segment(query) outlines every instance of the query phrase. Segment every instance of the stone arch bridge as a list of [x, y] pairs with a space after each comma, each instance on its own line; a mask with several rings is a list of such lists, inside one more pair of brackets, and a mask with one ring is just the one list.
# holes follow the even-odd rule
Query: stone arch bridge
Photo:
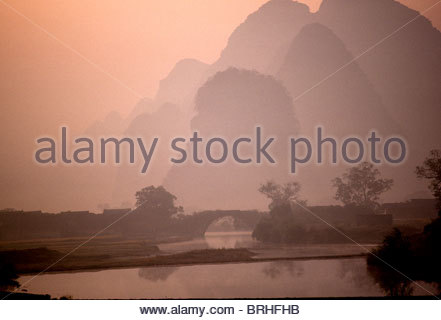
[[234, 219], [234, 226], [239, 230], [253, 230], [256, 225], [261, 218], [264, 213], [254, 210], [250, 211], [234, 210], [215, 210], [211, 211], [205, 211], [194, 213], [193, 215], [189, 216], [187, 222], [191, 223], [191, 226], [186, 226], [191, 228], [193, 234], [199, 236], [203, 236], [211, 224], [221, 219], [226, 217], [230, 217]]

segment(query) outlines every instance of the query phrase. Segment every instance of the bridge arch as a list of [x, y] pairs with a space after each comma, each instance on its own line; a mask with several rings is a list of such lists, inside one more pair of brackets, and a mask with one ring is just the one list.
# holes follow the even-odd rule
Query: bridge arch
[[217, 221], [226, 218], [231, 217], [234, 221], [235, 226], [241, 229], [246, 230], [253, 230], [262, 216], [262, 213], [255, 210], [250, 211], [234, 210], [212, 210], [208, 211], [204, 211], [195, 213], [192, 218], [192, 224], [196, 234], [199, 236], [203, 236], [210, 226]]

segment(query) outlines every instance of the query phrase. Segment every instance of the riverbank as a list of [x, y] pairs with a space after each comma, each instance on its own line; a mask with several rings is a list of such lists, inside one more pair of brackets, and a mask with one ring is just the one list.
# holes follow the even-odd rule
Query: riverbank
[[[53, 298], [70, 297], [74, 299], [161, 299], [224, 298], [228, 299], [241, 298], [281, 298], [368, 297], [381, 297], [388, 294], [387, 290], [378, 284], [368, 271], [365, 257], [338, 259], [326, 258], [327, 259], [295, 261], [284, 260], [263, 262], [237, 263], [199, 264], [178, 266], [142, 267], [99, 270], [101, 271], [64, 272], [48, 274], [21, 276], [18, 280], [23, 287], [19, 289], [38, 294], [50, 294]], [[430, 294], [415, 284], [413, 293], [417, 296]], [[436, 289], [430, 284], [418, 283], [431, 292], [436, 293]]]
[[[145, 258], [128, 260], [119, 262], [96, 262], [78, 261], [74, 265], [70, 260], [68, 263], [62, 262], [45, 271], [45, 273], [68, 273], [133, 268], [164, 267], [174, 267], [198, 265], [213, 265], [222, 264], [245, 263], [273, 262], [282, 261], [296, 261], [319, 260], [352, 259], [366, 257], [367, 253], [343, 255], [328, 255], [292, 257], [277, 257], [263, 258], [255, 257], [255, 253], [247, 249], [207, 249], [205, 250], [195, 250], [177, 254], [163, 255], [159, 255]], [[18, 269], [20, 275], [34, 275], [39, 273], [48, 267], [44, 265], [34, 265], [31, 267], [23, 267]]]
[[86, 246], [80, 246], [85, 240], [80, 238], [62, 239], [49, 239], [32, 242], [27, 241], [13, 242], [0, 242], [0, 262], [13, 264], [18, 275], [29, 275], [43, 272], [50, 273], [92, 271], [127, 268], [136, 268], [170, 266], [183, 266], [203, 264], [244, 263], [279, 261], [284, 260], [292, 261], [299, 260], [328, 259], [336, 259], [364, 257], [366, 253], [377, 246], [373, 244], [365, 244], [362, 248], [355, 245], [342, 244], [328, 245], [324, 244], [296, 245], [264, 244], [255, 242], [248, 233], [233, 236], [229, 233], [218, 233], [213, 235], [208, 235], [203, 239], [196, 239], [181, 241], [184, 239], [164, 239], [160, 242], [155, 242], [139, 239], [125, 239], [110, 237], [101, 237], [89, 241]]
[[37, 294], [22, 292], [1, 291], [0, 292], [0, 300], [6, 299], [7, 300], [48, 300], [52, 299], [50, 295], [48, 294]]

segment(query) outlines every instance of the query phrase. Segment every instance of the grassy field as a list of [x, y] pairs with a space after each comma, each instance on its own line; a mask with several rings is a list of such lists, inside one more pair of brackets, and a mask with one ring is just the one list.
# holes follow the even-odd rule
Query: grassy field
[[121, 266], [130, 264], [133, 261], [139, 261], [149, 256], [159, 253], [159, 249], [154, 243], [143, 240], [130, 240], [112, 237], [97, 237], [87, 242], [87, 238], [44, 239], [31, 241], [14, 241], [0, 242], [0, 263], [10, 263], [14, 265], [18, 273], [31, 273], [40, 272], [61, 259], [63, 259], [48, 270], [55, 271], [78, 270], [93, 268], [106, 268], [110, 266]]
[[[59, 272], [121, 268], [158, 266], [181, 265], [212, 263], [253, 262], [272, 261], [282, 259], [292, 260], [301, 259], [321, 259], [359, 257], [364, 255], [356, 252], [343, 252], [338, 250], [332, 255], [325, 255], [320, 252], [311, 252], [306, 255], [287, 256], [279, 255], [263, 255], [259, 250], [253, 251], [245, 249], [211, 249], [191, 251], [166, 255], [158, 249], [158, 243], [150, 240], [136, 239], [130, 239], [114, 236], [102, 236], [91, 239], [85, 238], [66, 238], [19, 241], [0, 241], [0, 264], [12, 263], [19, 274], [34, 274], [42, 271], [49, 272]], [[380, 232], [376, 233], [371, 231], [366, 243], [379, 243], [384, 235]], [[410, 233], [421, 227], [416, 224], [403, 226], [401, 222], [401, 228]], [[162, 239], [161, 243], [170, 241], [175, 242], [183, 239]], [[375, 235], [375, 242], [368, 242]]]
[[[94, 249], [84, 248], [80, 254], [74, 252], [66, 256], [66, 253], [44, 247], [27, 249], [19, 249], [0, 251], [0, 263], [10, 263], [14, 265], [18, 274], [29, 274], [38, 273], [44, 270], [48, 272], [54, 272], [75, 271], [99, 269], [139, 267], [194, 264], [205, 263], [216, 263], [239, 262], [251, 261], [254, 254], [246, 249], [211, 249], [191, 251], [181, 253], [165, 255], [161, 255], [155, 246], [151, 247], [130, 243], [127, 250], [123, 250], [124, 244], [119, 244], [113, 251], [107, 247], [105, 253], [101, 252], [96, 252], [97, 247], [91, 247]], [[123, 255], [123, 251], [132, 253]]]

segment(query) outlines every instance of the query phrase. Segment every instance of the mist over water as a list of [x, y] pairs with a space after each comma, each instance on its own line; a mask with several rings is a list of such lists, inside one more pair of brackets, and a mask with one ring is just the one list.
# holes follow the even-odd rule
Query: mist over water
[[[39, 277], [25, 288], [34, 293], [50, 294], [55, 297], [68, 296], [77, 299], [134, 299], [157, 298], [279, 298], [288, 297], [380, 297], [386, 294], [366, 272], [366, 263], [364, 259], [338, 259], [333, 260], [286, 261], [243, 264], [200, 265], [180, 267], [155, 267], [140, 269], [125, 269], [90, 272], [55, 274], [44, 275]], [[425, 291], [415, 286], [414, 295], [428, 295]], [[435, 288], [423, 283], [419, 283], [434, 292]], [[23, 283], [30, 278], [26, 276], [18, 280]]]
[[230, 248], [250, 248], [258, 246], [260, 245], [256, 240], [252, 238], [250, 231], [223, 232], [219, 231], [220, 232], [206, 232], [204, 237], [185, 241], [159, 244], [159, 248], [165, 252], [173, 253], [191, 250], [213, 249]]
[[[54, 297], [69, 296], [76, 299], [100, 299], [104, 298], [129, 299], [162, 298], [270, 298], [297, 297], [380, 297], [386, 295], [383, 290], [368, 273], [365, 258], [337, 259], [326, 260], [282, 261], [251, 263], [156, 267], [109, 270], [90, 272], [48, 274], [42, 275], [23, 288], [34, 293], [50, 294]], [[260, 247], [251, 237], [249, 232], [208, 232], [203, 239], [159, 245], [162, 251], [172, 253], [210, 248]], [[270, 254], [260, 253], [262, 257], [281, 256], [300, 256], [343, 254], [360, 252], [360, 247], [353, 245], [317, 245], [315, 246], [278, 246], [280, 250], [272, 250]], [[413, 295], [427, 295], [424, 290], [414, 285]], [[436, 287], [421, 282], [420, 285], [436, 292]], [[31, 276], [22, 276], [19, 281], [24, 284]]]

